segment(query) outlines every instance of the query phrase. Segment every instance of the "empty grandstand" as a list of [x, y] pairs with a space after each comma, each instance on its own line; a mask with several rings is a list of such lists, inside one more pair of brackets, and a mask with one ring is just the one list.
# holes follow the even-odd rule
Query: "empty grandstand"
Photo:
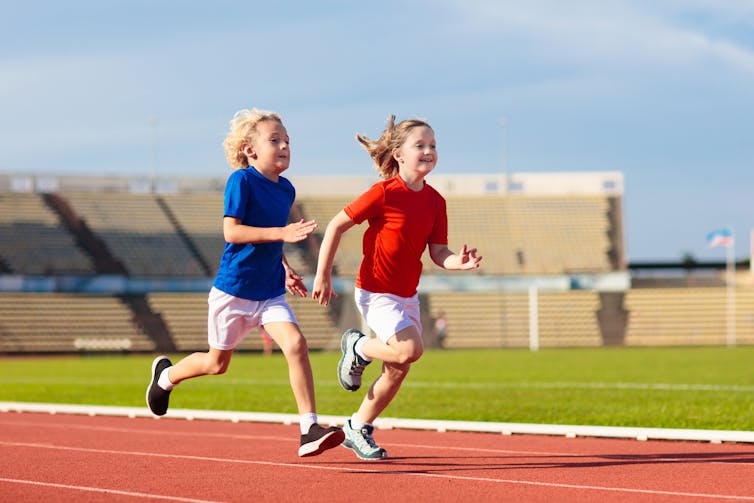
[[[432, 322], [441, 312], [448, 327], [443, 347], [528, 347], [535, 336], [537, 347], [651, 345], [726, 344], [730, 292], [720, 280], [693, 288], [655, 284], [632, 288], [625, 257], [622, 215], [622, 176], [618, 173], [537, 174], [433, 176], [430, 182], [445, 196], [448, 208], [450, 248], [457, 249], [466, 244], [477, 247], [484, 258], [483, 267], [473, 273], [461, 274], [441, 270], [424, 255], [425, 274], [420, 285], [426, 339], [433, 346]], [[136, 180], [108, 177], [35, 177], [0, 175], [0, 352], [143, 351], [190, 351], [206, 349], [206, 296], [224, 246], [222, 235], [223, 179]], [[284, 247], [288, 262], [310, 282], [315, 270], [319, 243], [329, 219], [377, 179], [370, 177], [293, 177], [298, 196], [289, 220], [317, 219], [320, 229], [305, 242]], [[340, 296], [327, 311], [310, 299], [289, 299], [312, 349], [336, 349], [341, 331], [360, 322], [349, 296], [361, 259], [361, 242], [365, 226], [356, 226], [343, 237], [334, 267]], [[737, 344], [754, 344], [754, 293], [744, 284], [738, 284], [734, 319]], [[263, 344], [257, 335], [250, 335], [239, 350], [260, 350]]]

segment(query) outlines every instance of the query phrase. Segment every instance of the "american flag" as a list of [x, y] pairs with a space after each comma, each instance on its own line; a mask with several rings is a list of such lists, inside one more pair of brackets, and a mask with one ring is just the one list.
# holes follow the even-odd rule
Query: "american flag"
[[720, 229], [711, 232], [708, 234], [706, 240], [709, 247], [732, 247], [734, 244], [733, 232], [729, 229]]

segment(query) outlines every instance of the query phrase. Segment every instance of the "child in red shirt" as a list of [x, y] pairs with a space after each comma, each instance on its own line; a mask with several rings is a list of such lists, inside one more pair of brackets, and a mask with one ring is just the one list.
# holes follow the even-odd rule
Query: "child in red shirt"
[[454, 253], [447, 247], [447, 217], [445, 199], [424, 180], [437, 164], [437, 154], [434, 130], [423, 120], [405, 120], [396, 125], [392, 115], [380, 138], [372, 140], [357, 134], [358, 140], [372, 157], [383, 180], [375, 184], [336, 215], [327, 226], [320, 251], [317, 270], [311, 296], [325, 306], [336, 296], [332, 286], [332, 265], [342, 234], [355, 225], [369, 221], [363, 240], [364, 257], [356, 280], [355, 299], [359, 311], [377, 338], [370, 338], [352, 328], [343, 334], [341, 341], [342, 356], [338, 368], [339, 381], [344, 390], [353, 391], [359, 389], [364, 368], [374, 359], [383, 360], [382, 373], [371, 386], [359, 409], [344, 425], [345, 438], [343, 445], [353, 450], [359, 458], [369, 460], [385, 459], [388, 453], [375, 443], [373, 437], [373, 422], [394, 398], [412, 363], [420, 358], [423, 352], [417, 288], [422, 269], [421, 256], [427, 247], [434, 263], [445, 269], [468, 270], [477, 268], [482, 258], [477, 255], [477, 250], [464, 245], [459, 253]]

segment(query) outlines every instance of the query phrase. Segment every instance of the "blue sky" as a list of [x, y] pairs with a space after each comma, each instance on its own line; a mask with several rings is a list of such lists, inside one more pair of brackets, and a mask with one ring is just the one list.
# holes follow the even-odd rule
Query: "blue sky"
[[234, 111], [251, 106], [281, 112], [292, 139], [292, 174], [372, 174], [371, 161], [353, 138], [356, 132], [377, 136], [389, 115], [428, 118], [437, 134], [440, 159], [437, 169], [445, 173], [620, 171], [625, 175], [625, 227], [629, 260], [678, 260], [685, 252], [704, 260], [725, 260], [724, 249], [707, 249], [704, 236], [711, 230], [732, 225], [737, 237], [736, 257], [749, 257], [749, 230], [754, 224], [754, 0], [575, 0], [491, 1], [463, 0], [246, 2], [150, 0], [28, 1], [5, 4], [0, 24], [0, 172], [46, 174], [170, 175], [223, 176], [229, 172], [220, 146]]

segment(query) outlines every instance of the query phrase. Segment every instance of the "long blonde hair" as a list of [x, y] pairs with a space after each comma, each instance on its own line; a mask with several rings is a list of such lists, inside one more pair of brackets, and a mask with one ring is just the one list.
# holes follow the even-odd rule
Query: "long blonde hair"
[[361, 134], [357, 134], [356, 138], [373, 159], [378, 172], [383, 179], [387, 179], [391, 178], [397, 174], [399, 170], [399, 166], [392, 154], [393, 150], [400, 147], [406, 140], [411, 129], [423, 126], [432, 129], [430, 125], [425, 121], [420, 119], [411, 119], [402, 121], [396, 125], [395, 122], [395, 115], [390, 115], [387, 125], [380, 137], [376, 140], [372, 140]]
[[230, 130], [223, 143], [227, 162], [232, 168], [237, 169], [247, 168], [249, 165], [248, 159], [243, 150], [245, 146], [252, 143], [256, 138], [258, 123], [265, 121], [274, 121], [282, 124], [282, 119], [278, 113], [260, 110], [253, 108], [251, 109], [243, 109], [235, 113], [230, 123]]

